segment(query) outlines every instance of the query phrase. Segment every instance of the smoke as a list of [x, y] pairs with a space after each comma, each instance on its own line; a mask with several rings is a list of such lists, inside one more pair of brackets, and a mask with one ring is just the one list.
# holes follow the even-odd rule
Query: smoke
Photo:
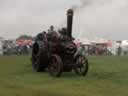
[[[80, 0], [80, 4], [76, 4], [71, 6], [70, 9], [74, 9], [72, 10], [76, 13], [80, 11], [91, 4], [92, 2], [92, 0]], [[59, 26], [57, 27], [66, 27], [66, 21], [67, 23], [66, 19], [63, 19]]]
[[[86, 7], [93, 6], [93, 5], [100, 5], [100, 6], [102, 5], [103, 6], [105, 3], [110, 2], [111, 0], [107, 0], [105, 1], [105, 0], [79, 0], [80, 1], [80, 5], [74, 5], [70, 8], [73, 9], [74, 11], [81, 11], [82, 9], [86, 8]], [[108, 1], [106, 2], [106, 1]]]
[[128, 26], [128, 18], [127, 20], [128, 12], [128, 0], [80, 0], [80, 4], [76, 5], [74, 5], [71, 7], [75, 12], [75, 16], [74, 29], [74, 33], [73, 33], [76, 37], [81, 38], [91, 38], [89, 39], [98, 38], [96, 37], [101, 38], [112, 39], [116, 40], [123, 39], [128, 39], [128, 37], [125, 35], [128, 35], [127, 30], [128, 32], [127, 24]]
[[47, 29], [50, 25], [58, 26], [58, 28], [65, 27], [66, 25], [66, 12], [68, 8], [73, 8], [74, 12], [73, 31], [73, 35], [74, 37], [85, 38], [92, 38], [98, 37], [112, 39], [119, 39], [117, 40], [124, 39], [128, 39], [128, 26], [127, 28], [128, 22], [128, 0], [10, 0], [0, 0], [0, 27], [1, 25], [0, 32], [0, 36], [5, 37], [15, 37], [21, 34], [29, 34], [36, 35], [37, 33]]
[[71, 8], [72, 9], [76, 12], [81, 10], [81, 9], [86, 7], [90, 5], [91, 3], [92, 5], [92, 1], [90, 0], [80, 0], [81, 4], [79, 5], [72, 5]]

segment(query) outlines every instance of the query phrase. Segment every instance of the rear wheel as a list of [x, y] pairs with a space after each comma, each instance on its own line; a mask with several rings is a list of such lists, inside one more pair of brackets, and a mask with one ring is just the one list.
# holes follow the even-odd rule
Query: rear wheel
[[88, 61], [86, 57], [82, 55], [78, 55], [80, 56], [77, 56], [76, 60], [76, 64], [74, 70], [76, 74], [85, 76], [87, 74], [88, 70]]
[[46, 66], [45, 68], [44, 64], [45, 66], [47, 62], [44, 62], [44, 60], [47, 61], [47, 57], [46, 54], [45, 56], [46, 52], [44, 54], [43, 50], [42, 52], [40, 47], [36, 42], [33, 46], [32, 55], [32, 65], [33, 69], [37, 72], [41, 72], [45, 71]]
[[48, 69], [51, 76], [58, 77], [60, 77], [62, 73], [63, 64], [60, 56], [59, 56], [55, 54], [54, 56], [53, 54], [50, 60]]
[[41, 65], [40, 60], [38, 55], [33, 57], [35, 59], [32, 59], [32, 64], [34, 71], [38, 72], [42, 72], [43, 70], [41, 67]]

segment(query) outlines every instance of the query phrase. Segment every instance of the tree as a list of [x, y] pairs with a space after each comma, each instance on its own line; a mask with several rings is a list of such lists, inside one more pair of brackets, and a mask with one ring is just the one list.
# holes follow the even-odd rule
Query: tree
[[28, 35], [24, 35], [26, 34], [19, 36], [16, 40], [20, 39], [25, 40], [33, 40], [33, 37]]

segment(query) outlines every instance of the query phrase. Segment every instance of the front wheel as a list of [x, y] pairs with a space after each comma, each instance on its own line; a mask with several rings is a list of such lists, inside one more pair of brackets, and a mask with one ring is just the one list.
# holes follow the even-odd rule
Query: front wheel
[[62, 72], [63, 64], [60, 56], [55, 54], [51, 56], [48, 69], [51, 76], [56, 77], [60, 77]]
[[74, 70], [76, 74], [85, 76], [87, 74], [88, 70], [88, 62], [87, 58], [83, 55], [78, 55], [80, 56], [77, 56], [75, 61], [76, 65], [75, 64]]

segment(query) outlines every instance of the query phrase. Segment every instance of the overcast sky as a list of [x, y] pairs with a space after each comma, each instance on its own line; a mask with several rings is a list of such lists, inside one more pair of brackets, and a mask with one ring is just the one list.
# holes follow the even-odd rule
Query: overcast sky
[[40, 32], [47, 29], [49, 25], [54, 25], [58, 28], [59, 27], [65, 26], [66, 16], [66, 10], [69, 8], [74, 8], [75, 12], [73, 30], [73, 34], [75, 37], [88, 38], [95, 38], [97, 37], [116, 40], [124, 39], [128, 39], [128, 0], [0, 0], [0, 37], [10, 38], [14, 38], [22, 34], [35, 35]]

